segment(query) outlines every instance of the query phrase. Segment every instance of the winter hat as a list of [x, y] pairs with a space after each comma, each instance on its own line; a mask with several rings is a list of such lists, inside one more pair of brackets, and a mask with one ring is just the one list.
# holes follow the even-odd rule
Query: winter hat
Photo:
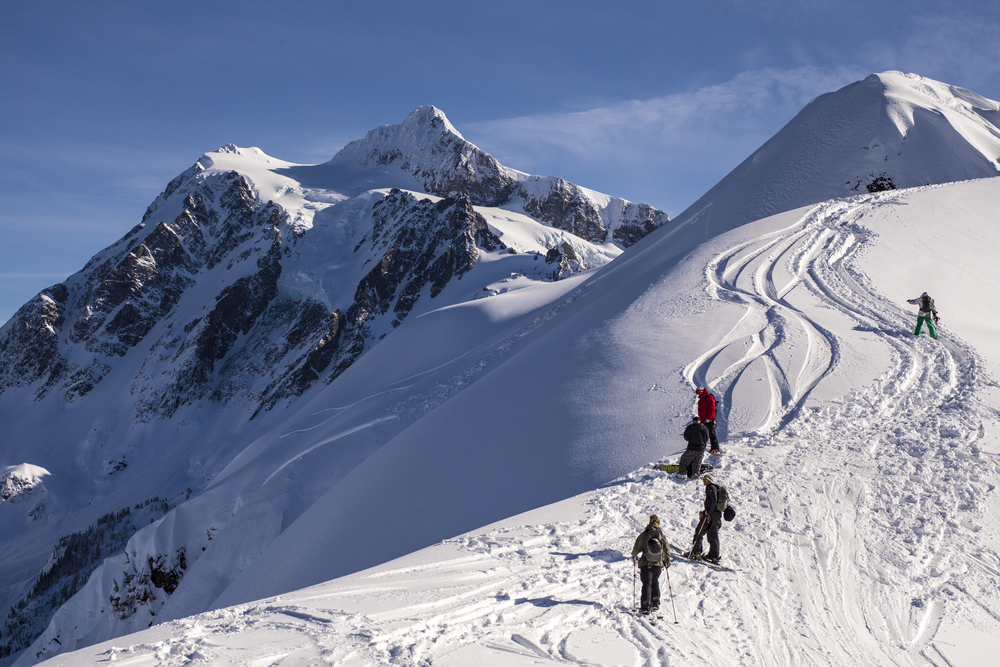
[[705, 480], [709, 482], [710, 483], [714, 483], [714, 479], [712, 475], [708, 474], [707, 474], [703, 476], [703, 480]]
[[705, 388], [696, 388], [696, 389], [695, 393], [699, 395], [707, 391], [706, 390]]
[[700, 417], [696, 415], [692, 417], [692, 421], [693, 423], [697, 423], [700, 422]]

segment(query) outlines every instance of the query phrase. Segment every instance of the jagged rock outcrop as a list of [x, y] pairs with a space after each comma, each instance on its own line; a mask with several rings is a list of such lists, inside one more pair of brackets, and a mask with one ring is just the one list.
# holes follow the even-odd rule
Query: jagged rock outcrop
[[65, 377], [66, 361], [60, 352], [59, 335], [65, 321], [68, 290], [64, 284], [58, 284], [44, 290], [17, 311], [0, 337], [0, 394], [10, 387], [27, 387], [39, 381], [35, 398], [42, 398], [47, 391]]
[[362, 239], [355, 252], [367, 247], [380, 255], [358, 284], [353, 301], [343, 314], [336, 310], [328, 320], [317, 324], [328, 327], [314, 346], [289, 364], [285, 372], [273, 383], [262, 405], [267, 409], [280, 399], [299, 394], [330, 368], [323, 381], [332, 382], [362, 354], [369, 343], [380, 335], [376, 323], [380, 318], [391, 317], [390, 327], [397, 328], [412, 310], [426, 289], [429, 298], [434, 298], [454, 279], [459, 279], [475, 265], [481, 249], [489, 251], [507, 248], [490, 229], [482, 215], [476, 212], [468, 194], [433, 202], [429, 199], [418, 199], [410, 193], [392, 189], [388, 196], [372, 205], [372, 235]]

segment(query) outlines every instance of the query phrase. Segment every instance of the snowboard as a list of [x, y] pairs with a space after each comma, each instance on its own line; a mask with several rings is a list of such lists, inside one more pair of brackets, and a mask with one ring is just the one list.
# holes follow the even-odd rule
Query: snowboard
[[[669, 473], [679, 473], [679, 464], [654, 464], [654, 469]], [[712, 465], [706, 464], [701, 464], [700, 470], [700, 474], [704, 474], [714, 469]]]
[[719, 564], [713, 563], [700, 559], [689, 558], [679, 552], [671, 551], [671, 558], [677, 558], [690, 563], [697, 563], [713, 569], [732, 572], [738, 572], [742, 570], [736, 568], [732, 568]]

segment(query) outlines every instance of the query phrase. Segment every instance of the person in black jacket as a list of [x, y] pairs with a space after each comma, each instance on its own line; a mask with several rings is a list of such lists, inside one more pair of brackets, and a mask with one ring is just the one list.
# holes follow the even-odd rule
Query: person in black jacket
[[661, 529], [658, 516], [654, 514], [650, 516], [648, 525], [636, 539], [632, 552], [633, 562], [641, 552], [643, 556], [638, 559], [639, 568], [642, 585], [640, 597], [640, 614], [646, 615], [653, 611], [658, 610], [660, 602], [659, 577], [663, 568], [667, 568], [670, 564], [669, 553], [669, 544]]
[[699, 417], [695, 416], [685, 430], [683, 436], [688, 443], [686, 451], [682, 454], [678, 467], [678, 474], [686, 474], [688, 479], [699, 476], [701, 469], [701, 465], [707, 444], [710, 439], [709, 431], [700, 421]]
[[[683, 555], [695, 559], [702, 558], [708, 562], [718, 563], [721, 557], [720, 548], [719, 531], [722, 521], [722, 511], [718, 508], [719, 502], [719, 487], [714, 482], [714, 478], [710, 475], [706, 475], [702, 478], [706, 493], [703, 510], [699, 514], [699, 522], [695, 535], [692, 550]], [[702, 557], [702, 537], [707, 537], [710, 552]]]

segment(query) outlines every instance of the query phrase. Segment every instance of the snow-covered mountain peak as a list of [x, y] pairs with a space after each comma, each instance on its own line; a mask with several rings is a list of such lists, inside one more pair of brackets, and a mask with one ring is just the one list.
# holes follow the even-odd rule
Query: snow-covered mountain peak
[[466, 141], [442, 111], [432, 106], [422, 106], [414, 111], [399, 125], [382, 125], [368, 132], [364, 138], [350, 143], [334, 157], [334, 162], [353, 160], [364, 166], [389, 164], [400, 160], [419, 161], [422, 156], [428, 157], [456, 154], [470, 154], [480, 151], [477, 147]]
[[411, 113], [402, 124], [390, 126], [384, 125], [368, 132], [365, 138], [350, 143], [331, 160], [330, 165], [357, 165], [363, 167], [390, 167], [417, 178], [427, 192], [441, 196], [451, 196], [461, 192], [469, 192], [477, 205], [496, 206], [508, 200], [518, 181], [527, 175], [503, 166], [490, 155], [464, 139], [441, 111], [432, 106], [423, 106]]
[[973, 92], [916, 75], [890, 71], [871, 76], [814, 99], [782, 129], [680, 216], [677, 221], [697, 221], [708, 226], [709, 233], [718, 233], [773, 214], [835, 198], [850, 197], [872, 192], [989, 177], [1000, 175], [1000, 104]]

